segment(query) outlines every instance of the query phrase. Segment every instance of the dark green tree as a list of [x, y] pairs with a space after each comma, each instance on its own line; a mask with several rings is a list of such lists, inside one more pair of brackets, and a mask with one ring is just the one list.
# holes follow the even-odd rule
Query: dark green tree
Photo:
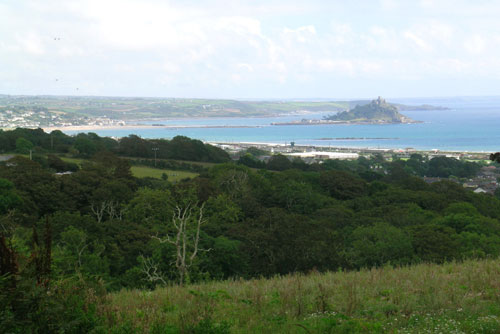
[[285, 156], [281, 154], [277, 154], [272, 156], [271, 157], [267, 163], [267, 169], [277, 171], [283, 171], [292, 168], [292, 164], [290, 160]]
[[25, 154], [29, 154], [30, 152], [33, 148], [34, 147], [33, 143], [26, 139], [22, 137], [20, 137], [16, 139], [16, 152], [18, 153]]

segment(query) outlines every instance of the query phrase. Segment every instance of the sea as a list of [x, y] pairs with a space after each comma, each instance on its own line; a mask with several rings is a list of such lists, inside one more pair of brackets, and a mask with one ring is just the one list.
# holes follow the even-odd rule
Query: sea
[[[332, 147], [404, 149], [454, 151], [467, 152], [500, 152], [500, 97], [454, 97], [452, 98], [409, 98], [388, 99], [389, 102], [411, 105], [429, 104], [449, 109], [404, 111], [400, 113], [423, 123], [406, 124], [362, 125], [351, 124], [327, 125], [270, 125], [276, 122], [289, 122], [304, 119], [320, 119], [330, 113], [324, 112], [306, 114], [248, 118], [240, 117], [216, 118], [170, 119], [136, 122], [144, 125], [161, 124], [173, 127], [168, 128], [157, 126], [149, 128], [104, 128], [91, 131], [101, 136], [122, 137], [133, 134], [146, 138], [171, 138], [181, 135], [210, 142], [237, 143], [241, 142], [262, 143], [306, 145]], [[64, 131], [69, 134], [74, 134], [79, 131]]]

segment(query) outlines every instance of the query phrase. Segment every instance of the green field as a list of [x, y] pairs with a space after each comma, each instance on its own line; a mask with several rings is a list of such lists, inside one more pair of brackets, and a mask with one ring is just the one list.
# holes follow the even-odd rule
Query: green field
[[142, 166], [131, 166], [131, 170], [134, 176], [140, 178], [146, 177], [161, 178], [163, 173], [167, 174], [169, 182], [170, 181], [176, 182], [186, 178], [193, 178], [199, 175], [198, 174], [190, 172], [183, 171], [179, 171], [160, 169]]
[[113, 324], [127, 324], [130, 332], [139, 333], [350, 333], [500, 333], [500, 260], [473, 260], [462, 263], [426, 264], [393, 269], [389, 267], [349, 272], [299, 274], [269, 279], [239, 280], [209, 283], [184, 287], [173, 286], [150, 291], [139, 290], [123, 291], [110, 295], [105, 310], [113, 314]]
[[[132, 166], [131, 168], [132, 174], [136, 177], [141, 178], [145, 177], [162, 178], [163, 173], [167, 174], [169, 181], [176, 182], [186, 178], [193, 178], [199, 175], [192, 172], [180, 171], [164, 169], [159, 169], [150, 167], [142, 166]], [[61, 159], [67, 162], [71, 162], [80, 165], [86, 160], [83, 159], [62, 157]]]
[[[208, 168], [215, 166], [217, 163], [210, 162], [190, 161], [186, 160], [168, 159], [164, 159], [166, 160], [175, 162], [180, 163], [185, 163], [193, 165], [197, 165]], [[121, 158], [133, 160], [137, 160], [139, 158], [133, 157], [121, 157]], [[152, 157], [147, 160], [153, 161]], [[159, 161], [163, 159], [158, 159]]]

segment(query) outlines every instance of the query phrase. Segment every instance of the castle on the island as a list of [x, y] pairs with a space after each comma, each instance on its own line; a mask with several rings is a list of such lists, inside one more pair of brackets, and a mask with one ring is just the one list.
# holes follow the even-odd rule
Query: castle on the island
[[386, 103], [385, 99], [382, 99], [381, 96], [377, 96], [379, 97], [375, 100], [371, 102], [373, 102], [377, 105], [379, 105], [379, 106], [383, 104], [387, 104]]

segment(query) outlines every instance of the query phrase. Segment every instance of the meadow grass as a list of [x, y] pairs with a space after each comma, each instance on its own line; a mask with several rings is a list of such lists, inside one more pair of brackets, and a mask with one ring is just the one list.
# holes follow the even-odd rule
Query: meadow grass
[[130, 333], [500, 333], [500, 260], [489, 259], [439, 265], [433, 264], [422, 264], [408, 267], [368, 269], [362, 271], [297, 274], [267, 279], [235, 280], [181, 286], [168, 286], [151, 291], [143, 290], [126, 290], [108, 295], [108, 301], [101, 309], [109, 327], [117, 333], [125, 332]]
[[[168, 180], [172, 182], [176, 182], [186, 178], [193, 178], [199, 175], [192, 172], [171, 170], [167, 169], [160, 169], [144, 166], [131, 166], [131, 171], [133, 175], [138, 178], [148, 177], [157, 178], [161, 178], [164, 172], [168, 176]], [[86, 161], [85, 159], [71, 158], [65, 157], [61, 157], [63, 161], [74, 163], [80, 166]]]
[[163, 173], [167, 174], [169, 181], [176, 182], [186, 178], [193, 178], [199, 175], [198, 174], [191, 172], [170, 170], [166, 169], [159, 169], [150, 167], [142, 166], [132, 166], [131, 168], [132, 174], [136, 177], [141, 178], [145, 177], [162, 178]]

